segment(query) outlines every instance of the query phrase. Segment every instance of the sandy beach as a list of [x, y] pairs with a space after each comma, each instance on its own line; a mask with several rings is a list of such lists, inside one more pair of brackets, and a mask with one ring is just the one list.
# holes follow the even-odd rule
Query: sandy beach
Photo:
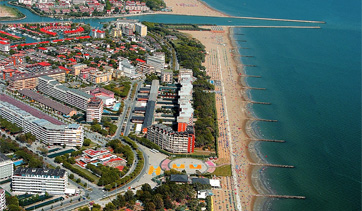
[[214, 9], [209, 6], [205, 3], [201, 1], [195, 0], [164, 0], [164, 3], [165, 1], [167, 7], [172, 9], [172, 11], [170, 12], [158, 12], [156, 13], [165, 14], [174, 14], [185, 15], [206, 16], [229, 17], [231, 17], [230, 16]]
[[[213, 31], [183, 31], [201, 41], [205, 45], [207, 53], [204, 65], [208, 74], [214, 82], [215, 86], [219, 128], [220, 136], [218, 141], [219, 153], [219, 159], [217, 163], [219, 165], [226, 163], [232, 163], [231, 160], [233, 157], [235, 163], [233, 167], [235, 171], [233, 171], [236, 177], [237, 184], [233, 184], [234, 180], [230, 179], [231, 185], [226, 186], [233, 191], [231, 199], [239, 195], [242, 211], [253, 210], [254, 195], [257, 193], [252, 184], [251, 177], [252, 169], [250, 165], [251, 159], [248, 148], [249, 140], [247, 133], [247, 125], [248, 117], [245, 100], [242, 93], [243, 88], [240, 84], [240, 77], [237, 68], [241, 69], [241, 64], [236, 63], [233, 58], [233, 53], [234, 49], [229, 36], [229, 27], [222, 27], [224, 31], [218, 31], [217, 33]], [[218, 199], [219, 201], [214, 202], [216, 208], [220, 208], [218, 204], [223, 199]], [[237, 206], [239, 200], [235, 199], [233, 203]], [[230, 144], [232, 144], [231, 152], [230, 154]]]

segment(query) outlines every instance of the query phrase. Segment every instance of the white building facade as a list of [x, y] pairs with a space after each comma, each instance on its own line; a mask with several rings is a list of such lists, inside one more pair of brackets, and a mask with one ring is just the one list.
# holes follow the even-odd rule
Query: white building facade
[[6, 204], [5, 191], [4, 189], [0, 189], [0, 211], [2, 211], [6, 209]]
[[4, 154], [0, 153], [0, 180], [4, 180], [10, 178], [12, 178], [11, 177], [13, 173], [13, 162], [6, 156]]
[[21, 109], [7, 102], [0, 101], [0, 116], [5, 119], [13, 123], [22, 128], [24, 133], [29, 132], [36, 136], [37, 140], [41, 140], [43, 143], [51, 145], [57, 145], [78, 146], [82, 146], [84, 138], [83, 127], [77, 124], [61, 125], [57, 125], [50, 122], [44, 119], [40, 119]]
[[18, 168], [14, 171], [14, 175], [12, 177], [12, 188], [13, 192], [27, 193], [32, 194], [42, 194], [47, 193], [51, 195], [63, 195], [67, 187], [68, 180], [68, 176], [66, 171], [62, 169], [53, 169], [31, 168]]
[[159, 71], [159, 72], [164, 69], [165, 63], [165, 54], [162, 52], [155, 52], [153, 56], [147, 56], [147, 64], [151, 65], [155, 68], [156, 72]]

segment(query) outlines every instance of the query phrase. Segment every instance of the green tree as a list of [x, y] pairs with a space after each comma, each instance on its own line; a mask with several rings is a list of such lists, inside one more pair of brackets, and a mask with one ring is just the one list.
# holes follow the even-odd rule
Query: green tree
[[154, 203], [152, 202], [148, 202], [147, 204], [146, 202], [145, 208], [144, 206], [145, 211], [155, 211], [156, 209], [156, 207]]
[[103, 211], [114, 211], [116, 209], [115, 205], [112, 205], [114, 204], [110, 202], [107, 204], [106, 205], [103, 209]]

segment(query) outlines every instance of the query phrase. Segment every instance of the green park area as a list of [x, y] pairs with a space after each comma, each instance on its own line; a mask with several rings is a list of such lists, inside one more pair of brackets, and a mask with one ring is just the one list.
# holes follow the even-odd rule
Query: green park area
[[231, 170], [231, 165], [223, 165], [225, 166], [217, 167], [216, 170], [211, 174], [218, 176], [230, 176], [232, 175]]

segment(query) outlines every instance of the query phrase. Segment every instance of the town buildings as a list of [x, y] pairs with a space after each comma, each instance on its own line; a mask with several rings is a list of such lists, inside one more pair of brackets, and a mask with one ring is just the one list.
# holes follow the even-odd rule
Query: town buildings
[[97, 88], [94, 89], [89, 91], [90, 95], [97, 97], [102, 96], [103, 96], [111, 98], [114, 98], [114, 94], [113, 92], [106, 89], [97, 87]]
[[6, 204], [5, 191], [4, 189], [0, 189], [0, 211], [2, 211], [6, 209]]
[[122, 58], [119, 58], [119, 64], [118, 68], [121, 72], [123, 76], [126, 76], [131, 78], [135, 77], [136, 73], [136, 68], [132, 65], [128, 59], [124, 58], [120, 57]]
[[53, 145], [81, 146], [83, 145], [84, 135], [82, 126], [77, 124], [73, 124], [65, 125], [61, 122], [51, 117], [46, 115], [31, 107], [23, 103], [1, 93], [0, 98], [0, 116], [5, 119], [13, 123], [22, 128], [24, 133], [29, 132], [36, 136], [37, 140], [39, 140], [46, 144]]
[[15, 192], [25, 193], [32, 194], [42, 194], [47, 193], [51, 195], [60, 195], [64, 194], [67, 187], [68, 180], [68, 176], [66, 171], [62, 169], [54, 169], [32, 168], [24, 168], [20, 167], [15, 170], [12, 179], [12, 190]]
[[77, 65], [73, 65], [72, 68], [72, 74], [76, 76], [80, 74], [83, 69], [87, 68], [87, 65], [85, 64], [75, 64]]
[[87, 168], [85, 167], [89, 164], [97, 165], [100, 164], [108, 166], [115, 168], [117, 168], [121, 171], [123, 170], [124, 166], [126, 166], [127, 161], [113, 154], [110, 154], [114, 151], [111, 149], [103, 149], [105, 148], [97, 150], [91, 149], [84, 150], [82, 155], [81, 157], [77, 159], [76, 164], [82, 168]]
[[10, 50], [10, 42], [8, 41], [0, 41], [0, 51], [5, 52], [9, 52]]
[[6, 179], [11, 178], [11, 177], [13, 173], [13, 162], [5, 155], [4, 154], [0, 153], [0, 180], [2, 180]]
[[91, 122], [95, 119], [97, 119], [98, 122], [101, 122], [101, 119], [103, 111], [103, 105], [104, 105], [102, 100], [96, 97], [93, 97], [88, 103], [87, 109], [86, 112], [86, 120], [87, 122]]
[[157, 99], [158, 95], [159, 85], [159, 80], [153, 80], [152, 83], [146, 108], [146, 112], [142, 127], [142, 131], [147, 132], [147, 128], [153, 124], [154, 120], [154, 115], [156, 104]]
[[92, 29], [92, 37], [97, 38], [101, 38], [101, 39], [105, 38], [105, 31], [104, 31], [97, 29]]
[[122, 37], [122, 29], [118, 28], [112, 28], [111, 33], [110, 31], [110, 36], [115, 38], [120, 37]]
[[147, 74], [151, 74], [155, 72], [155, 68], [151, 65], [146, 63], [147, 62], [138, 62], [136, 66], [136, 69], [137, 73]]
[[54, 70], [50, 70], [39, 72], [28, 73], [17, 75], [14, 76], [9, 79], [9, 88], [17, 90], [22, 89], [33, 89], [38, 85], [38, 81], [39, 77], [45, 76], [49, 76], [60, 82], [64, 82], [65, 80], [65, 71], [60, 69], [56, 69]]
[[147, 128], [147, 139], [148, 139], [162, 148], [170, 152], [175, 153], [190, 153], [194, 152], [195, 137], [193, 127], [187, 127], [185, 131], [175, 131], [170, 127], [165, 125], [159, 124], [155, 124]]
[[54, 79], [50, 77], [46, 76], [41, 76], [43, 77], [39, 77], [39, 84], [37, 88], [39, 91], [60, 101], [68, 104], [77, 108], [81, 110], [86, 111], [88, 103], [93, 96], [86, 93], [80, 90], [76, 89], [72, 89], [64, 86]]
[[[180, 90], [178, 92], [179, 100], [178, 98], [179, 110], [179, 114], [177, 118], [177, 131], [175, 131], [170, 127], [160, 124], [150, 125], [154, 123], [147, 117], [152, 114], [153, 117], [153, 111], [149, 111], [148, 107], [150, 103], [150, 98], [148, 102], [147, 107], [146, 116], [143, 124], [143, 128], [148, 128], [143, 130], [143, 132], [147, 132], [147, 138], [158, 145], [162, 148], [173, 153], [190, 153], [194, 151], [195, 140], [193, 116], [194, 110], [192, 106], [192, 93], [193, 87], [192, 83], [194, 80], [191, 70], [183, 70], [185, 69], [179, 71], [178, 81], [181, 86]], [[148, 112], [152, 112], [148, 114]]]
[[23, 89], [18, 91], [21, 95], [29, 99], [33, 102], [35, 103], [39, 103], [41, 106], [42, 107], [51, 110], [51, 111], [61, 115], [68, 116], [70, 117], [76, 114], [77, 112], [76, 110], [72, 108], [55, 101], [45, 96], [31, 90], [27, 89]]
[[162, 52], [155, 52], [153, 56], [149, 55], [148, 57], [147, 55], [147, 64], [152, 65], [155, 69], [157, 73], [157, 71], [159, 72], [164, 69], [165, 65], [165, 54]]
[[179, 107], [179, 114], [177, 118], [178, 128], [178, 132], [185, 131], [187, 127], [188, 126], [192, 126], [193, 124], [193, 116], [194, 110], [191, 103], [192, 99], [193, 87], [192, 82], [193, 84], [194, 79], [192, 75], [192, 71], [190, 70], [185, 70], [183, 69], [179, 71], [179, 77], [178, 75], [179, 81], [178, 81], [181, 85], [181, 87], [178, 93], [179, 97], [178, 101]]
[[146, 26], [141, 23], [136, 23], [135, 26], [135, 30], [139, 35], [143, 37], [147, 36], [147, 26]]
[[114, 94], [112, 91], [107, 90], [103, 88], [96, 88], [92, 90], [90, 90], [90, 94], [93, 96], [97, 97], [102, 100], [104, 105], [106, 106], [110, 106], [113, 105], [115, 101]]
[[89, 82], [97, 84], [102, 83], [108, 82], [112, 80], [112, 72], [108, 72], [94, 71], [89, 74], [88, 79]]
[[165, 69], [166, 70], [162, 70], [161, 75], [161, 82], [164, 83], [173, 83], [173, 70]]

